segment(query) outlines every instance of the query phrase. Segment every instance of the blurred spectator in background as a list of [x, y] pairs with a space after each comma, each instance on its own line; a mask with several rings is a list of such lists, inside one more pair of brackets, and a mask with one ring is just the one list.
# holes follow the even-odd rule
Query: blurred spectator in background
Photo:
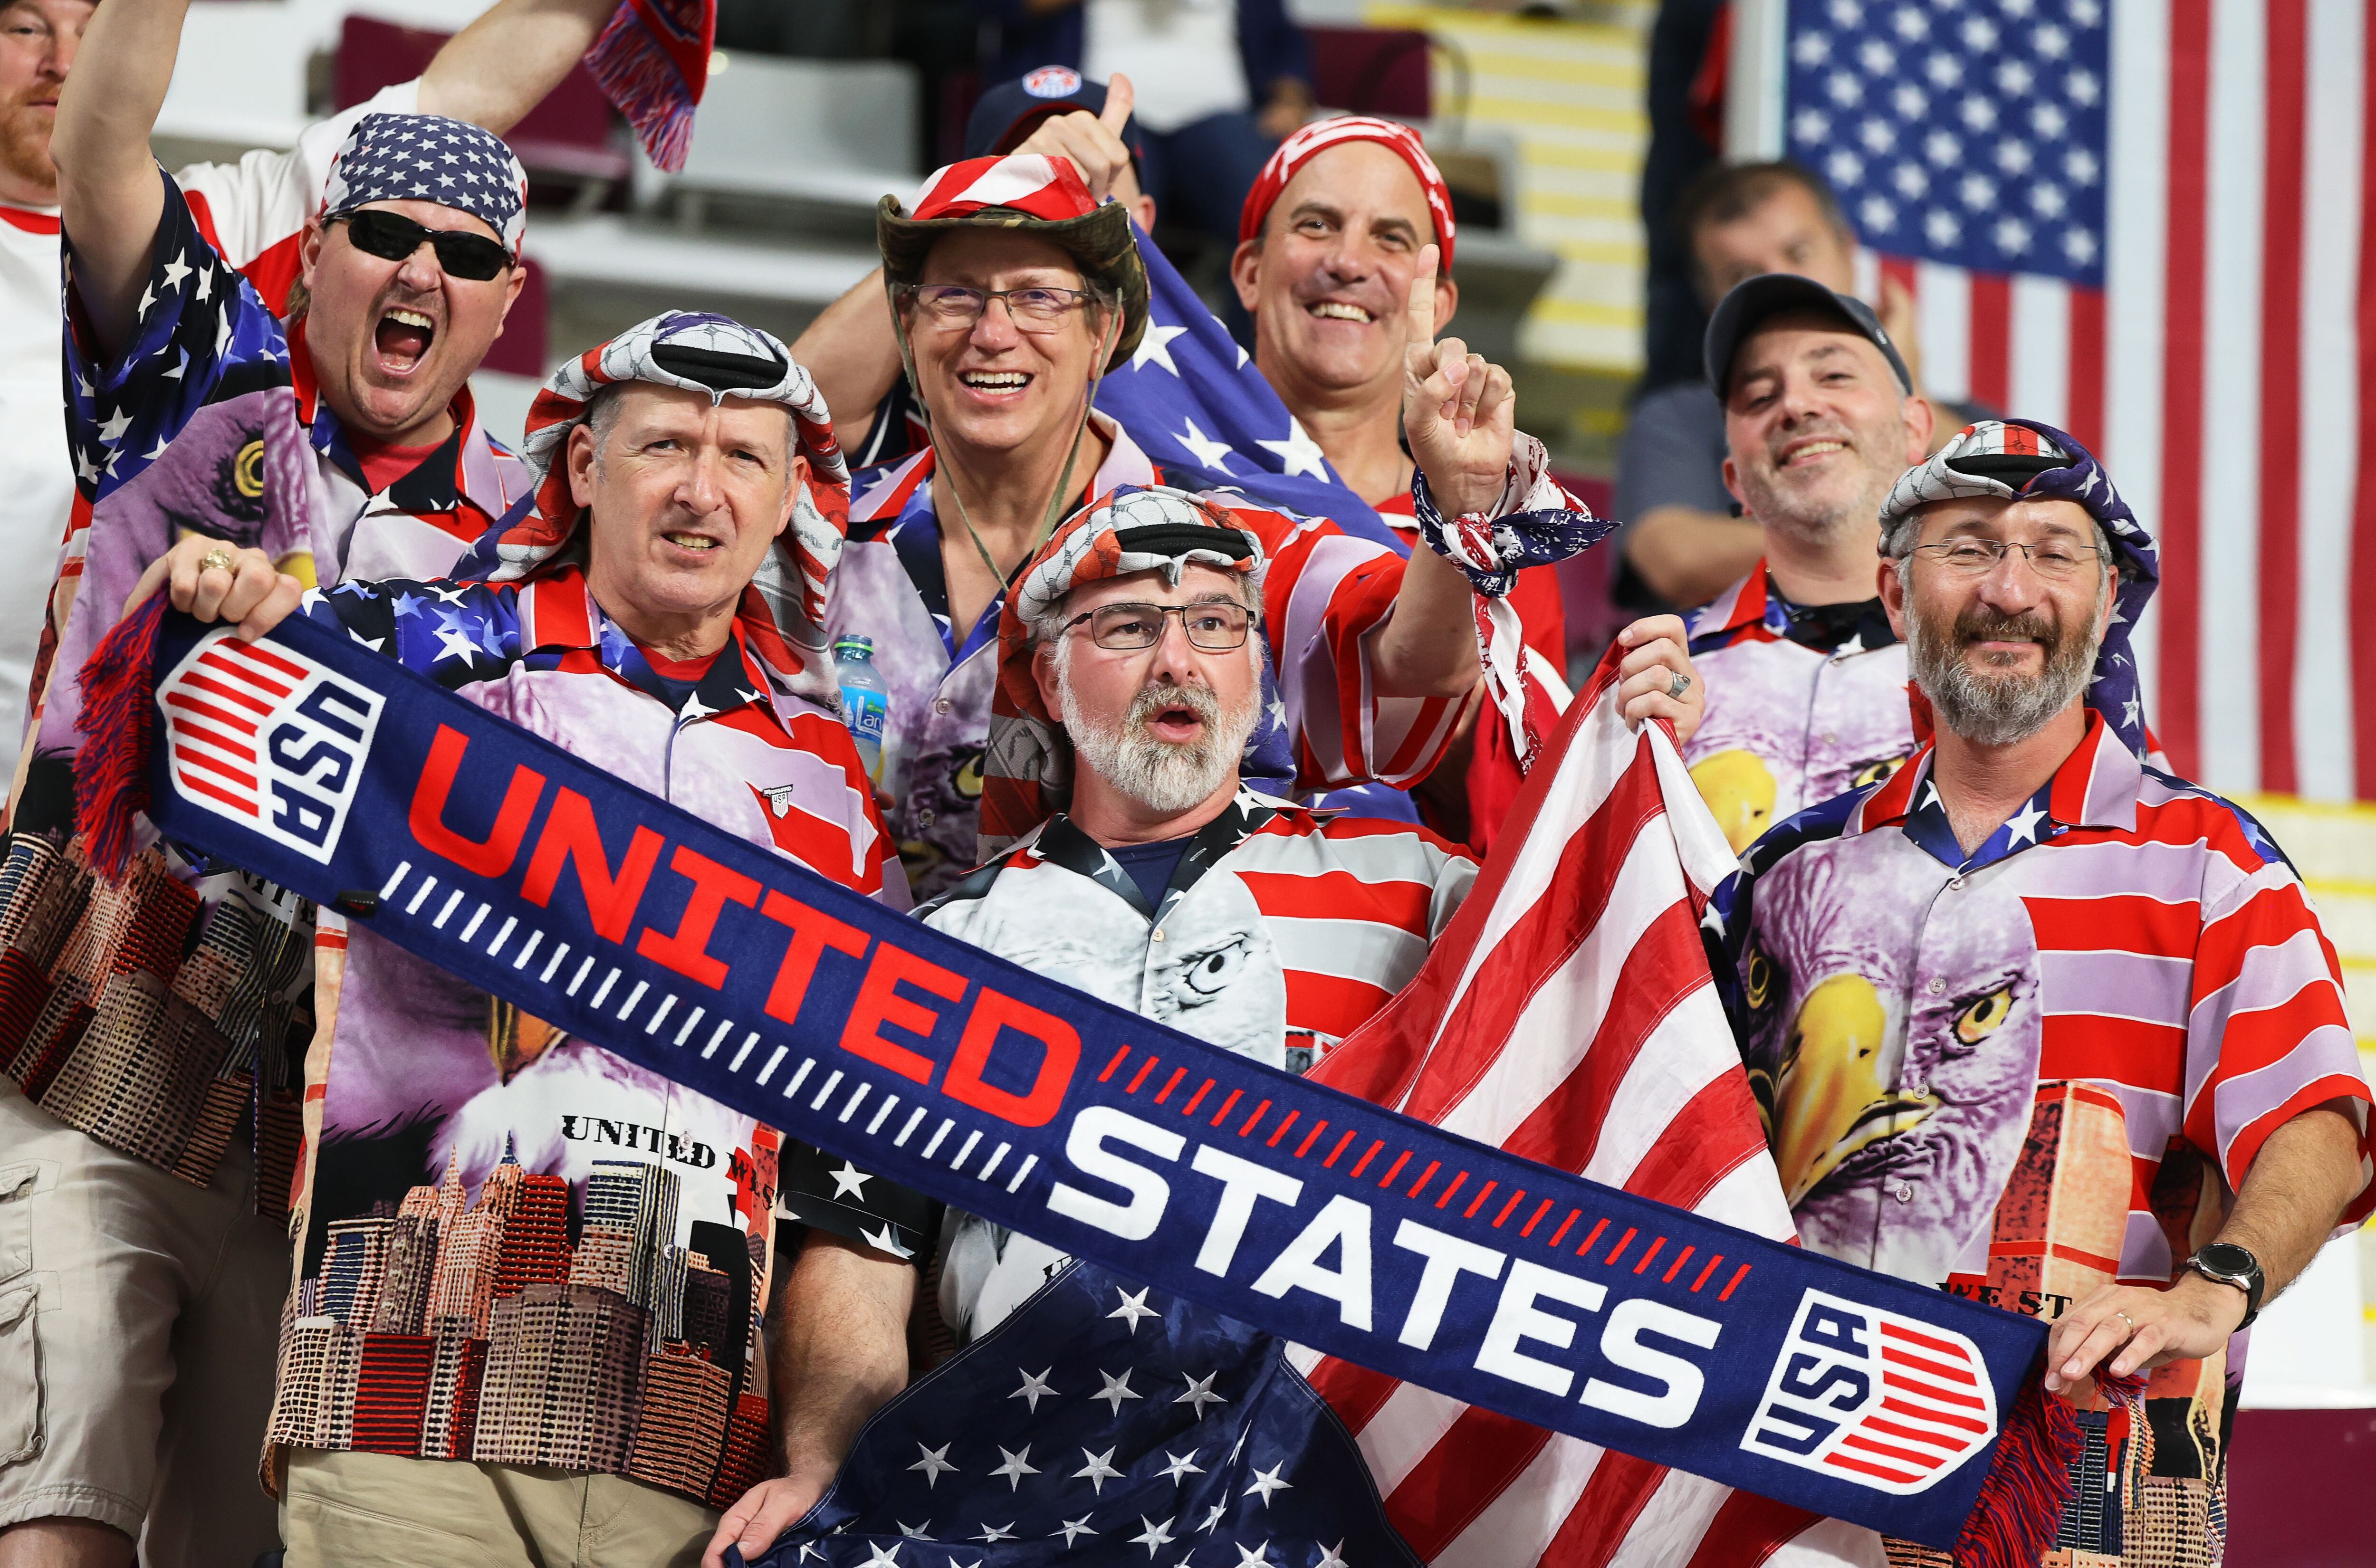
[[1240, 208], [1273, 148], [1309, 119], [1314, 109], [1309, 42], [1278, 0], [978, 0], [1002, 25], [1002, 51], [985, 79], [997, 83], [1021, 77], [1025, 86], [1055, 97], [1077, 92], [1082, 80], [1104, 81], [1123, 73], [1138, 88], [1135, 116], [1142, 137], [1140, 183], [1175, 222], [1229, 245], [1235, 243]]
[[[1738, 515], [1721, 472], [1727, 451], [1724, 408], [1703, 377], [1650, 388], [1635, 402], [1620, 451], [1615, 507], [1626, 523], [1620, 540], [1633, 581], [1621, 586], [1621, 596], [1635, 602], [1689, 606], [1703, 602], [1750, 571], [1764, 549], [1760, 528]], [[1697, 297], [1709, 307], [1744, 279], [1773, 272], [1796, 273], [1843, 295], [1854, 293], [1857, 237], [1821, 176], [1787, 160], [1709, 167], [1682, 193], [1670, 221], [1684, 243]], [[1911, 295], [1885, 279], [1877, 315], [1919, 387], [1919, 360]], [[1933, 425], [1940, 441], [1987, 410], [1933, 404]]]
[[1703, 722], [1681, 750], [1694, 781], [1737, 852], [1799, 809], [1888, 776], [1916, 746], [1906, 691], [1908, 658], [1878, 595], [1879, 517], [1894, 482], [1931, 448], [1933, 411], [1871, 307], [1804, 277], [1777, 271], [1740, 282], [1716, 306], [1705, 339], [1706, 382], [1721, 391], [1720, 428], [1729, 441], [1721, 478], [1749, 515], [1743, 523], [1761, 551], [1742, 577], [1687, 616], [1690, 652], [1710, 683]]

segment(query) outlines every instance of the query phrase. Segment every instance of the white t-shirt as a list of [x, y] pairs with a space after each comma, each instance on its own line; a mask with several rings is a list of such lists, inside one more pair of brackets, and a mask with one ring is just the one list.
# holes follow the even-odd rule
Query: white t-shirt
[[[76, 491], [64, 413], [61, 243], [57, 209], [0, 206], [0, 430], [8, 434], [0, 449], [0, 778], [14, 774], [25, 726], [29, 687], [42, 636], [42, 625], [68, 534]], [[307, 220], [320, 205], [328, 162], [358, 119], [370, 113], [417, 113], [418, 83], [389, 88], [367, 102], [308, 127], [293, 149], [252, 151], [234, 163], [192, 165], [175, 176], [230, 263], [252, 276], [294, 277], [294, 251]]]
[[1249, 109], [1251, 95], [1238, 45], [1236, 0], [1086, 0], [1083, 76], [1093, 81], [1107, 81], [1118, 71], [1127, 75], [1135, 91], [1133, 117], [1146, 130], [1166, 134], [1214, 114]]

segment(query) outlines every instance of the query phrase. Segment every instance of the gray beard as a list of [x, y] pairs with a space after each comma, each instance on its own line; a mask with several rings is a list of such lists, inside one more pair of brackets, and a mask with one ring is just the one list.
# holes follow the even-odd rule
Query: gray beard
[[2037, 733], [2084, 692], [2093, 675], [2096, 655], [2093, 619], [2049, 652], [2045, 667], [2037, 676], [1990, 675], [1977, 671], [1963, 658], [1960, 640], [1951, 626], [1946, 636], [1936, 636], [1923, 616], [1907, 616], [1907, 655], [1912, 678], [1932, 705], [1941, 726], [1972, 743], [1992, 747], [2014, 744]]
[[[1142, 690], [1119, 725], [1094, 721], [1080, 709], [1063, 659], [1055, 668], [1061, 718], [1080, 763], [1121, 793], [1158, 814], [1183, 813], [1211, 798], [1238, 767], [1259, 712], [1258, 688], [1236, 713], [1223, 714], [1215, 693], [1206, 686], [1149, 686]], [[1146, 726], [1153, 712], [1170, 707], [1190, 707], [1205, 720], [1204, 736], [1186, 744], [1163, 741], [1151, 733]]]

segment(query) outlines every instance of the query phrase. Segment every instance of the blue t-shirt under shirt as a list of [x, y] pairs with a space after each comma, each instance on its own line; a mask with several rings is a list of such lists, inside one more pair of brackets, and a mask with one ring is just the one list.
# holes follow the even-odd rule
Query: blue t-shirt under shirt
[[1170, 839], [1133, 846], [1105, 846], [1107, 851], [1131, 877], [1143, 894], [1150, 909], [1159, 909], [1178, 864], [1196, 836], [1193, 834]]

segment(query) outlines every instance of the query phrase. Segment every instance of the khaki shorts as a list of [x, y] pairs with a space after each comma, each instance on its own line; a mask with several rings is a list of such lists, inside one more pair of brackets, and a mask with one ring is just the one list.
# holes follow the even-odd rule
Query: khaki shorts
[[282, 1527], [288, 1546], [288, 1568], [696, 1568], [721, 1514], [629, 1479], [549, 1468], [301, 1449], [291, 1453], [283, 1491]]
[[56, 1515], [101, 1522], [140, 1541], [140, 1560], [153, 1568], [242, 1568], [278, 1545], [273, 1505], [258, 1486], [255, 1469], [272, 1399], [279, 1321], [289, 1281], [290, 1245], [254, 1212], [252, 1158], [235, 1145], [207, 1188], [197, 1188], [59, 1123], [0, 1078], [0, 1527]]

